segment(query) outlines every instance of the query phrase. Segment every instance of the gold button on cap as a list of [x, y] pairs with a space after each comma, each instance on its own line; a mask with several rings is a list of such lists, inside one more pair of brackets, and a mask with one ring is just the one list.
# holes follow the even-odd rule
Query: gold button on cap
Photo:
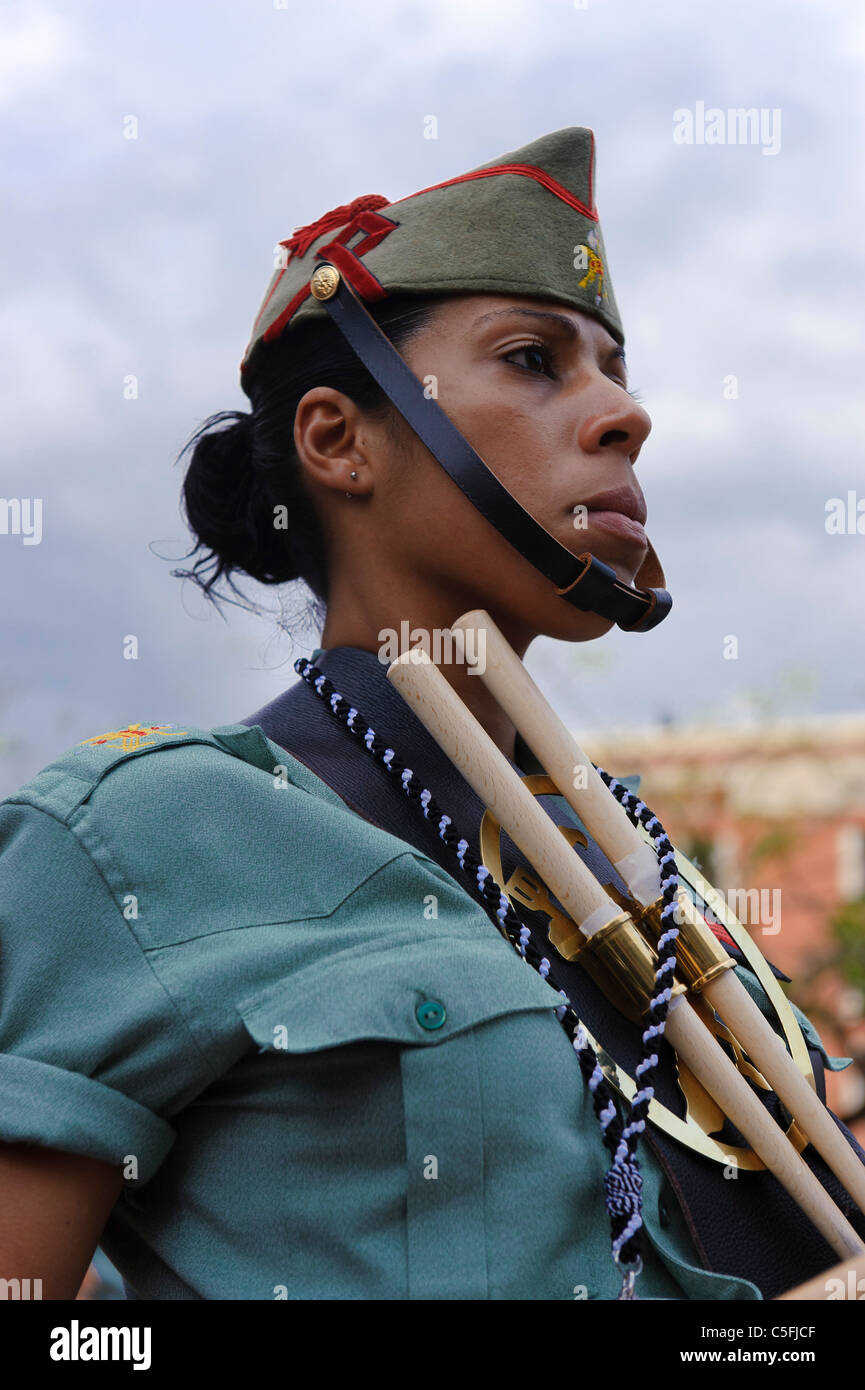
[[310, 291], [317, 300], [326, 300], [333, 296], [339, 286], [340, 276], [338, 270], [331, 265], [327, 264], [318, 267], [313, 273], [310, 280]]

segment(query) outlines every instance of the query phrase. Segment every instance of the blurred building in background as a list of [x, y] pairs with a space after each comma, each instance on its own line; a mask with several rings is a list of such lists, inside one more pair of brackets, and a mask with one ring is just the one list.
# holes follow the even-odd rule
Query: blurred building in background
[[865, 715], [837, 715], [768, 722], [753, 727], [699, 726], [577, 733], [593, 760], [615, 776], [640, 772], [642, 796], [658, 815], [676, 845], [697, 864], [747, 928], [763, 954], [793, 979], [786, 992], [813, 1020], [830, 1054], [854, 1058], [853, 1065], [842, 1072], [826, 1074], [828, 1104], [865, 1144]]

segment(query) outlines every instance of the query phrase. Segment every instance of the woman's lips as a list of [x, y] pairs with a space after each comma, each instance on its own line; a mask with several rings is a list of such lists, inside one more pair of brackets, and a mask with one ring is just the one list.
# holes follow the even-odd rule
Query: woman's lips
[[620, 512], [609, 510], [597, 510], [589, 509], [586, 514], [587, 525], [586, 529], [594, 528], [606, 531], [618, 537], [641, 545], [648, 548], [648, 539], [644, 528], [640, 522]]

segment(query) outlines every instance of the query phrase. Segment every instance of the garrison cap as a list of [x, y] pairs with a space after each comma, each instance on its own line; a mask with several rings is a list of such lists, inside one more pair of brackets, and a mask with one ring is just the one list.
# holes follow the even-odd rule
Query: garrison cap
[[335, 209], [281, 242], [279, 256], [241, 365], [241, 386], [248, 384], [264, 346], [306, 320], [327, 318], [327, 311], [310, 293], [310, 276], [323, 259], [334, 264], [367, 305], [396, 293], [487, 293], [556, 300], [598, 319], [620, 345], [625, 337], [611, 286], [595, 200], [595, 144], [592, 130], [570, 126], [548, 134], [475, 169], [392, 202], [380, 195], [362, 195]]

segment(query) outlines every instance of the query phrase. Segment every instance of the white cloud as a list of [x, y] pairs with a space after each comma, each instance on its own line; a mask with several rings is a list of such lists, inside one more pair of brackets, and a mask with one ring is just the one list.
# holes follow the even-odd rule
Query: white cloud
[[77, 62], [80, 50], [77, 38], [67, 19], [61, 14], [44, 6], [29, 4], [12, 4], [0, 13], [0, 105], [9, 107], [46, 89], [65, 71]]

